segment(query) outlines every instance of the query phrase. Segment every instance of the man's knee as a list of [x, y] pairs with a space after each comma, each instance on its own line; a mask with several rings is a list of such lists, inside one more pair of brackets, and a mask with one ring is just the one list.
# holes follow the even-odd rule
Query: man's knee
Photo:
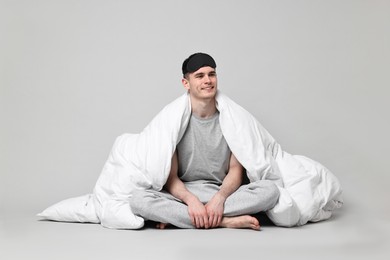
[[280, 192], [276, 184], [271, 181], [266, 181], [268, 186], [268, 198], [269, 204], [267, 210], [268, 210], [274, 207], [278, 201], [280, 194]]
[[147, 199], [150, 194], [147, 191], [143, 190], [135, 190], [132, 192], [132, 196], [130, 199], [130, 206], [133, 213], [138, 215], [142, 213], [143, 211], [147, 206], [148, 199]]
[[263, 180], [256, 182], [256, 183], [260, 189], [260, 194], [259, 192], [260, 200], [261, 200], [265, 202], [264, 207], [266, 207], [262, 210], [268, 210], [274, 207], [278, 201], [280, 194], [280, 192], [277, 186], [274, 182], [267, 180]]
[[269, 200], [270, 202], [269, 209], [273, 208], [277, 203], [280, 195], [280, 192], [276, 184], [270, 181], [269, 188]]

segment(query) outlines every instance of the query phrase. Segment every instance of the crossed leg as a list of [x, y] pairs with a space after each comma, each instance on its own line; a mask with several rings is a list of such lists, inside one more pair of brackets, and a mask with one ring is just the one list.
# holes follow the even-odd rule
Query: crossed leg
[[[250, 214], [255, 214], [261, 211], [265, 211], [273, 207], [278, 200], [279, 192], [276, 186], [271, 181], [259, 181], [242, 186], [225, 201], [225, 206], [224, 216], [219, 227], [232, 228], [247, 228], [255, 230], [260, 230], [260, 222]], [[187, 206], [181, 201], [166, 192], [160, 192], [149, 190], [135, 192], [130, 202], [133, 213], [146, 219], [158, 222], [157, 228], [164, 229], [170, 224], [182, 228], [194, 228], [189, 217]], [[188, 185], [187, 188], [200, 199], [201, 203], [207, 203], [218, 190], [219, 186], [212, 184], [202, 184], [200, 185]]]

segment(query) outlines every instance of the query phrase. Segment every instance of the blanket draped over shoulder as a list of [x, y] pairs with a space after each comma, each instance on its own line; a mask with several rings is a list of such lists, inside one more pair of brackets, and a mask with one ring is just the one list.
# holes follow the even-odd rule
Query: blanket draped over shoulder
[[[62, 201], [48, 208], [37, 216], [58, 221], [85, 222], [100, 223], [103, 227], [119, 229], [140, 229], [144, 224], [144, 219], [133, 214], [129, 205], [129, 201], [135, 189], [146, 189], [161, 190], [166, 182], [170, 172], [172, 156], [178, 143], [186, 130], [191, 114], [191, 106], [188, 92], [163, 108], [152, 120], [140, 134], [123, 134], [117, 138], [95, 186], [93, 193]], [[221, 130], [232, 152], [243, 166], [250, 181], [265, 180], [273, 180], [278, 187], [280, 192], [279, 200], [274, 208], [265, 213], [276, 225], [288, 227], [303, 225], [309, 222], [315, 222], [327, 219], [331, 216], [333, 210], [342, 206], [342, 191], [339, 181], [331, 172], [319, 163], [303, 156], [292, 155], [282, 150], [280, 146], [259, 122], [247, 111], [219, 91], [216, 97]]]

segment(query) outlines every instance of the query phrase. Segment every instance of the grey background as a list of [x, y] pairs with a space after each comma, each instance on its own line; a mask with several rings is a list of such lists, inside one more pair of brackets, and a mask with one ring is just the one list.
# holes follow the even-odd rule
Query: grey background
[[[287, 152], [303, 154], [324, 164], [339, 178], [344, 188], [345, 206], [333, 222], [308, 226], [312, 233], [288, 233], [295, 229], [273, 229], [273, 239], [267, 239], [272, 252], [279, 248], [275, 241], [284, 241], [286, 247], [299, 241], [296, 235], [310, 247], [313, 236], [321, 236], [326, 247], [312, 247], [311, 252], [328, 252], [342, 244], [345, 254], [354, 252], [361, 257], [362, 246], [381, 254], [388, 243], [390, 211], [388, 199], [389, 171], [388, 149], [390, 142], [389, 134], [390, 8], [390, 1], [178, 1], [99, 1], [0, 0], [0, 188], [1, 240], [9, 242], [8, 253], [17, 252], [18, 245], [29, 244], [31, 252], [41, 252], [33, 246], [35, 234], [44, 234], [39, 241], [54, 246], [51, 236], [66, 235], [65, 245], [74, 238], [72, 232], [87, 229], [94, 234], [117, 236], [114, 240], [121, 244], [130, 233], [114, 233], [96, 226], [42, 222], [36, 221], [35, 214], [61, 200], [91, 192], [116, 136], [126, 132], [139, 133], [163, 106], [184, 92], [181, 82], [181, 62], [190, 54], [200, 51], [209, 53], [216, 59], [220, 89], [256, 116]], [[218, 229], [209, 233], [216, 238], [230, 236]], [[146, 232], [138, 235], [147, 239], [161, 235]], [[333, 237], [344, 236], [345, 240], [333, 243]], [[196, 233], [202, 242], [206, 233]], [[177, 242], [187, 233], [178, 233]], [[62, 246], [58, 250], [73, 253]], [[87, 255], [79, 246], [79, 255]], [[116, 259], [126, 256], [118, 253]], [[102, 250], [97, 256], [105, 256]]]

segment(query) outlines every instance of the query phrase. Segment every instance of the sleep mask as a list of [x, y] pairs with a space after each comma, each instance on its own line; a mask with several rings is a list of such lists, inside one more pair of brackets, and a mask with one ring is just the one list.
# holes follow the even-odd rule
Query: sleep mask
[[195, 53], [188, 57], [183, 63], [182, 69], [183, 75], [194, 72], [203, 67], [210, 66], [208, 67], [216, 68], [216, 64], [214, 60], [210, 55], [203, 53]]

